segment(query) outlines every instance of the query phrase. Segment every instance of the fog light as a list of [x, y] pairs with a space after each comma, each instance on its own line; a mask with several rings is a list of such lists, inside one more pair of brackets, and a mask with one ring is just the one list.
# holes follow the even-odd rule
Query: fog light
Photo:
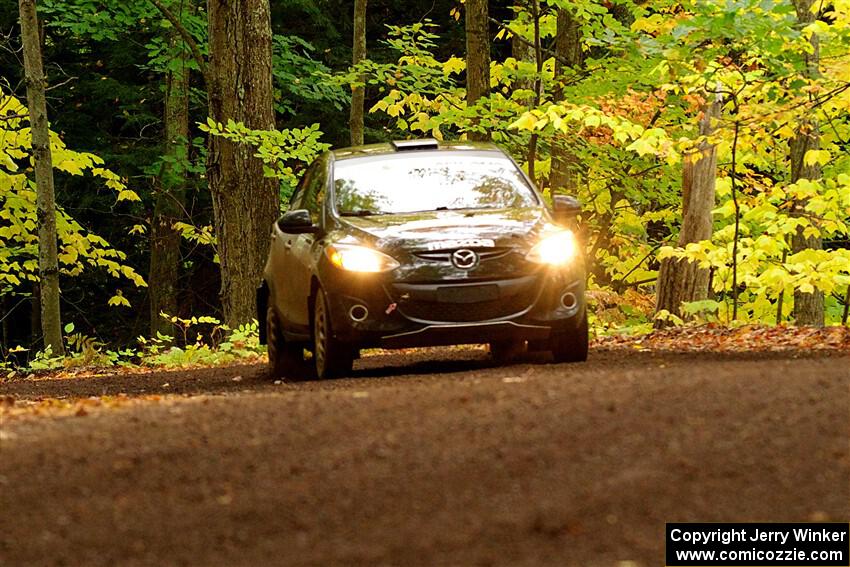
[[351, 320], [358, 323], [364, 321], [368, 317], [369, 313], [368, 309], [363, 305], [358, 304], [351, 307], [349, 311], [349, 316]]
[[562, 295], [560, 301], [562, 306], [566, 309], [571, 309], [575, 307], [577, 303], [577, 299], [574, 293], [568, 292]]

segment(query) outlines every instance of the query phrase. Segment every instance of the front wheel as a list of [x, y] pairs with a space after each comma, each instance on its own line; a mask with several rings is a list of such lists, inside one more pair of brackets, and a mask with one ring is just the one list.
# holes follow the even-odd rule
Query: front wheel
[[553, 332], [549, 340], [549, 346], [556, 363], [573, 362], [582, 362], [587, 361], [589, 336], [588, 327], [587, 312], [585, 311], [576, 327], [565, 331]]
[[267, 310], [266, 322], [267, 334], [267, 348], [270, 374], [272, 379], [282, 378], [291, 381], [306, 379], [309, 375], [305, 368], [302, 345], [286, 341], [280, 328], [278, 316], [270, 305]]
[[320, 287], [315, 298], [313, 325], [314, 343], [313, 356], [315, 364], [317, 378], [323, 379], [343, 376], [350, 373], [352, 369], [354, 356], [354, 348], [334, 338], [328, 302], [324, 292]]

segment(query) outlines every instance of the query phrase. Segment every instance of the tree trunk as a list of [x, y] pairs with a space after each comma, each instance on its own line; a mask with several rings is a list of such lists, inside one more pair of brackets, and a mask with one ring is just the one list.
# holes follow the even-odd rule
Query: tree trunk
[[[816, 120], [806, 118], [799, 126], [795, 137], [790, 144], [791, 178], [792, 183], [802, 179], [820, 179], [822, 170], [819, 165], [805, 165], [804, 158], [807, 151], [819, 148], [819, 130]], [[797, 325], [806, 325], [823, 326], [825, 322], [824, 303], [824, 293], [816, 288], [813, 293], [804, 293], [795, 289], [794, 298], [794, 317]], [[822, 240], [814, 236], [808, 237], [804, 236], [802, 227], [791, 238], [792, 254], [808, 249], [822, 250]], [[812, 34], [810, 40], [813, 50], [806, 57], [805, 77], [816, 78], [819, 74], [819, 42], [816, 34]], [[805, 25], [814, 22], [815, 14], [810, 11], [814, 0], [793, 0], [800, 24]], [[795, 214], [799, 214], [806, 204], [798, 201], [794, 206]]]
[[39, 282], [33, 282], [30, 304], [30, 347], [33, 347], [41, 342], [41, 294]]
[[[558, 9], [557, 18], [555, 72], [556, 81], [562, 81], [566, 69], [577, 69], [581, 67], [583, 62], [581, 43], [582, 34], [579, 23], [567, 9]], [[553, 140], [551, 151], [550, 189], [553, 194], [558, 193], [574, 194], [578, 186], [576, 170], [578, 166], [576, 158], [564, 147], [563, 140], [556, 136]], [[554, 98], [557, 103], [563, 99], [563, 90], [560, 83], [556, 82]], [[563, 62], [569, 63], [568, 68]]]
[[[533, 105], [535, 109], [541, 105], [542, 90], [542, 72], [543, 62], [540, 23], [540, 4], [539, 0], [531, 0], [534, 36], [534, 48], [536, 76], [534, 82], [534, 94]], [[529, 177], [535, 184], [539, 186], [539, 181], [536, 176], [536, 162], [537, 158], [538, 134], [536, 130], [530, 136], [528, 155], [528, 173]]]
[[[465, 4], [466, 43], [467, 53], [466, 61], [467, 105], [471, 107], [477, 102], [479, 98], [488, 96], [490, 92], [490, 66], [489, 23], [488, 0], [467, 0]], [[489, 133], [471, 131], [468, 135], [469, 139], [475, 141], [486, 141], [490, 139]]]
[[0, 353], [4, 353], [9, 347], [8, 319], [13, 309], [9, 307], [7, 296], [0, 296], [0, 324], [2, 324], [2, 337], [0, 337]]
[[[279, 183], [276, 179], [265, 177], [263, 164], [252, 147], [214, 136], [210, 140], [208, 179], [213, 202], [222, 280], [220, 292], [225, 321], [231, 328], [250, 321], [255, 315], [255, 291], [260, 282], [270, 243], [270, 228], [280, 211]], [[210, 60], [209, 72], [210, 110], [214, 120], [226, 123], [230, 119], [254, 129], [270, 129], [275, 127], [272, 84], [272, 41], [269, 0], [208, 0]]]
[[[535, 57], [534, 46], [523, 40], [518, 34], [514, 33], [511, 39], [511, 56], [518, 62], [535, 62]], [[514, 90], [524, 90], [533, 91], [534, 87], [534, 81], [527, 79], [517, 80], [513, 83]], [[531, 104], [533, 98], [533, 94], [522, 101], [525, 104]], [[515, 21], [519, 21], [518, 17]]]
[[[710, 239], [712, 234], [712, 212], [715, 202], [715, 189], [717, 158], [715, 145], [703, 140], [695, 151], [686, 156], [683, 166], [683, 199], [682, 224], [678, 242], [678, 247], [684, 247], [688, 244]], [[662, 261], [657, 284], [656, 312], [663, 310], [682, 318], [681, 303], [706, 299], [708, 292], [709, 270], [699, 268], [697, 263], [681, 259], [668, 258]], [[704, 107], [703, 116], [700, 122], [700, 136], [709, 136], [715, 130], [712, 121], [719, 117], [721, 105], [718, 99]], [[666, 321], [656, 320], [655, 327], [662, 327], [666, 325]]]
[[[350, 117], [349, 123], [350, 127], [350, 142], [352, 146], [364, 145], [364, 118], [365, 86], [354, 86], [352, 90]], [[366, 58], [366, 35], [365, 24], [367, 4], [367, 0], [354, 0], [353, 33], [353, 41], [352, 62], [355, 66]], [[366, 78], [362, 76], [357, 80], [364, 82]]]
[[46, 78], [44, 74], [35, 0], [19, 0], [19, 6], [25, 71], [32, 140], [32, 145], [37, 193], [38, 258], [40, 283], [41, 327], [45, 348], [51, 348], [53, 355], [64, 355], [64, 350], [61, 325], [56, 216], [53, 173], [50, 137], [46, 105]]
[[[168, 72], [166, 76], [164, 107], [164, 151], [166, 159], [162, 166], [151, 224], [150, 245], [150, 270], [148, 280], [150, 295], [150, 325], [152, 337], [158, 333], [171, 334], [174, 330], [172, 324], [160, 316], [162, 312], [172, 315], [178, 314], [178, 285], [181, 257], [180, 251], [181, 235], [172, 226], [182, 218], [185, 205], [186, 174], [185, 165], [188, 155], [189, 119], [189, 69], [187, 65], [187, 54], [181, 50], [179, 57], [180, 68]], [[181, 39], [176, 30], [169, 39], [171, 50], [180, 49]]]

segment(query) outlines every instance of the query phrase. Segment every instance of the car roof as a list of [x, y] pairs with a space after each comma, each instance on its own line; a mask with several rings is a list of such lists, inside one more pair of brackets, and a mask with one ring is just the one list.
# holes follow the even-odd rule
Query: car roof
[[[397, 147], [395, 142], [389, 142], [336, 149], [330, 152], [334, 161], [358, 158], [378, 157], [402, 153], [407, 154], [420, 154], [428, 152], [461, 152], [465, 151], [492, 152], [507, 157], [503, 151], [494, 144], [487, 142], [467, 142], [459, 141], [445, 142], [433, 140], [417, 140], [415, 141], [401, 141], [397, 142], [401, 148]], [[404, 147], [403, 144], [413, 142], [411, 146]], [[416, 147], [417, 142], [422, 143], [422, 147]]]

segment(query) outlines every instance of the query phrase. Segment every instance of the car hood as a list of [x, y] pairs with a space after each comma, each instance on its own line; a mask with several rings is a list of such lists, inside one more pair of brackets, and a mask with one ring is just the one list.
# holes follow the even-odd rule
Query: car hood
[[351, 228], [355, 236], [365, 237], [379, 247], [414, 246], [443, 241], [486, 239], [493, 240], [496, 245], [505, 245], [516, 239], [536, 235], [550, 221], [549, 216], [543, 207], [445, 211], [434, 211], [363, 217], [346, 217], [341, 219], [343, 224]]

